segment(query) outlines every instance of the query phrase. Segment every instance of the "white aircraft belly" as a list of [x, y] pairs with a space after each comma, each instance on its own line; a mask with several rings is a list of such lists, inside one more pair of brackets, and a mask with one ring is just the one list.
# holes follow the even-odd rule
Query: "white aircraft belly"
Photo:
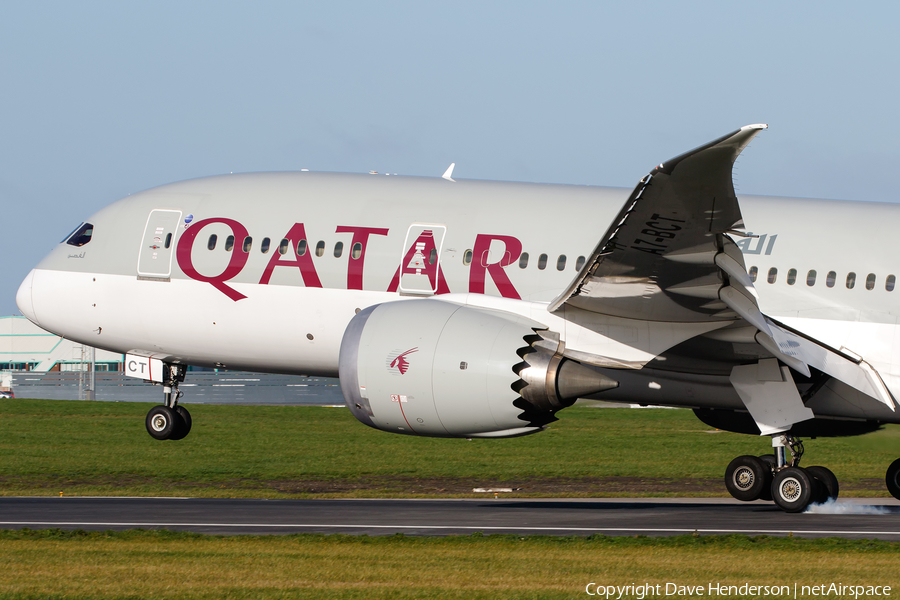
[[168, 282], [139, 280], [132, 276], [36, 270], [34, 276], [34, 311], [42, 326], [75, 341], [113, 351], [125, 353], [133, 350], [181, 359], [192, 364], [215, 366], [218, 362], [226, 368], [337, 376], [339, 351], [344, 329], [357, 310], [377, 303], [401, 299], [394, 293], [233, 283], [234, 288], [248, 296], [236, 303], [205, 283], [177, 279]]

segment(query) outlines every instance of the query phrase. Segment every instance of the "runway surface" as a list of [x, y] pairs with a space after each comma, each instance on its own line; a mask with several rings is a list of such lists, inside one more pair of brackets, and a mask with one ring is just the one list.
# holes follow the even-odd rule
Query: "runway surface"
[[843, 499], [833, 510], [839, 514], [785, 514], [770, 503], [742, 503], [728, 499], [539, 499], [417, 500], [279, 500], [164, 498], [49, 498], [0, 498], [0, 528], [51, 528], [92, 530], [165, 529], [213, 534], [264, 534], [313, 533], [439, 535], [482, 533], [533, 535], [624, 535], [735, 534], [815, 537], [874, 538], [900, 541], [900, 503], [892, 499]]

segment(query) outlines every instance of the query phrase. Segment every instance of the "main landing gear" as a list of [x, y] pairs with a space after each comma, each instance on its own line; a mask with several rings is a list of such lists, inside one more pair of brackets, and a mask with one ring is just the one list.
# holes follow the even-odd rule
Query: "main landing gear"
[[[773, 455], [736, 457], [728, 466], [725, 475], [726, 488], [733, 497], [741, 501], [771, 500], [784, 511], [793, 513], [802, 512], [812, 503], [823, 503], [830, 499], [837, 499], [839, 492], [839, 483], [832, 471], [823, 466], [800, 467], [799, 463], [804, 451], [800, 440], [787, 434], [772, 435]], [[894, 483], [900, 494], [900, 459], [892, 465]], [[792, 459], [786, 460], [787, 450]], [[890, 489], [891, 468], [888, 475]]]
[[180, 440], [187, 436], [191, 429], [192, 423], [191, 415], [186, 408], [178, 404], [178, 400], [182, 397], [183, 393], [178, 388], [179, 384], [184, 381], [186, 369], [181, 365], [173, 365], [165, 364], [166, 379], [163, 383], [164, 399], [164, 404], [151, 408], [146, 417], [145, 423], [148, 433], [157, 440]]
[[893, 497], [900, 500], [900, 459], [896, 459], [888, 468], [886, 474], [886, 485], [888, 490]]

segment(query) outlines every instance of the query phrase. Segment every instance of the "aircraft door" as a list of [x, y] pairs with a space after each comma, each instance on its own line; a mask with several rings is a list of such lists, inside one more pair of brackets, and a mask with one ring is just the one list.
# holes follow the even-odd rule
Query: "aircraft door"
[[442, 276], [440, 272], [440, 260], [442, 245], [446, 232], [446, 227], [442, 225], [426, 224], [414, 224], [409, 227], [403, 248], [401, 257], [399, 291], [404, 294], [423, 295], [433, 295], [438, 289], [439, 282]]
[[168, 280], [171, 273], [171, 263], [174, 252], [178, 225], [182, 216], [182, 211], [163, 209], [156, 209], [150, 212], [144, 231], [139, 254], [137, 269], [137, 277]]

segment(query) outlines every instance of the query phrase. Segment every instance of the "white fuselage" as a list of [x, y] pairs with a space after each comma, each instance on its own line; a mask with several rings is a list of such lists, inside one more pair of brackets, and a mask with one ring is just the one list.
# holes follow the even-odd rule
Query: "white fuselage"
[[[572, 344], [590, 346], [589, 335], [546, 311], [547, 304], [569, 285], [629, 195], [625, 189], [302, 172], [236, 175], [199, 179], [160, 187], [125, 198], [88, 218], [94, 229], [89, 243], [79, 247], [61, 243], [31, 273], [16, 297], [22, 312], [41, 327], [75, 341], [118, 352], [151, 355], [173, 362], [251, 370], [336, 376], [341, 338], [349, 320], [361, 309], [384, 302], [435, 295], [456, 302], [499, 307], [556, 327]], [[900, 391], [900, 363], [897, 318], [900, 290], [886, 290], [888, 278], [898, 274], [892, 224], [900, 208], [887, 204], [741, 196], [740, 203], [747, 229], [760, 237], [739, 240], [747, 268], [755, 273], [761, 311], [832, 346], [859, 355], [876, 368], [895, 397]], [[814, 284], [807, 284], [810, 271], [816, 271]]]

